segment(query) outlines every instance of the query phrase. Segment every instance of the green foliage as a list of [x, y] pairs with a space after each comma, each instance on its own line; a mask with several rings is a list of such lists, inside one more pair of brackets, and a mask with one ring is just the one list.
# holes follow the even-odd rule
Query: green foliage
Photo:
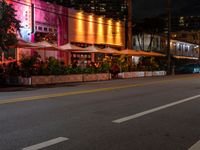
[[56, 59], [54, 57], [50, 57], [47, 62], [47, 67], [49, 71], [49, 72], [51, 75], [55, 75], [62, 74], [61, 65], [60, 67], [60, 62]]
[[18, 65], [17, 62], [11, 62], [13, 63], [9, 63], [7, 67], [7, 73], [10, 77], [11, 76], [15, 77], [20, 75], [20, 70]]
[[0, 50], [1, 50], [5, 51], [9, 49], [9, 46], [13, 45], [17, 43], [16, 33], [20, 30], [20, 21], [16, 19], [16, 12], [13, 8], [12, 5], [7, 4], [5, 0], [1, 0], [3, 1], [0, 1], [0, 33]]
[[103, 63], [98, 69], [98, 73], [109, 73], [110, 67], [111, 66], [107, 63]]
[[26, 77], [30, 77], [32, 75], [37, 73], [36, 66], [36, 65], [39, 61], [40, 56], [36, 53], [31, 57], [27, 57], [23, 56], [20, 62], [21, 64], [21, 68], [22, 76]]
[[157, 71], [161, 70], [161, 67], [160, 67], [158, 62], [157, 61], [154, 57], [141, 57], [140, 61], [137, 67], [138, 70], [145, 71]]
[[131, 64], [129, 57], [126, 55], [122, 55], [116, 60], [118, 65], [119, 65], [120, 69], [120, 72], [125, 72], [129, 71], [129, 67]]
[[83, 73], [88, 74], [92, 74], [97, 72], [96, 69], [97, 68], [91, 67], [87, 67], [83, 69]]

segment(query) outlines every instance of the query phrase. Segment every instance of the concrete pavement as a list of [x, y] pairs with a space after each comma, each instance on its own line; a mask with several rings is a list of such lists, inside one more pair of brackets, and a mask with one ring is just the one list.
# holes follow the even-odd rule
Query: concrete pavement
[[[200, 122], [199, 118], [200, 112], [199, 106], [200, 106], [199, 97], [193, 99], [189, 101], [160, 110], [133, 120], [129, 120], [121, 124], [116, 124], [111, 121], [139, 113], [195, 96], [200, 94], [200, 75], [187, 75], [182, 76], [151, 78], [142, 78], [126, 80], [118, 80], [96, 83], [89, 83], [78, 85], [74, 85], [62, 87], [38, 89], [29, 89], [23, 91], [11, 92], [4, 92], [0, 93], [0, 102], [4, 101], [0, 106], [0, 150], [19, 150], [40, 144], [47, 146], [42, 148], [46, 150], [139, 150], [187, 150], [200, 140]], [[59, 141], [60, 137], [67, 138], [68, 140], [48, 146], [50, 140]]]

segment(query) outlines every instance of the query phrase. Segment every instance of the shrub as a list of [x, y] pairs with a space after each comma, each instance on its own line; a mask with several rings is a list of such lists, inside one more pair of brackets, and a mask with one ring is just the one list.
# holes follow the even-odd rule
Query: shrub
[[37, 74], [36, 65], [39, 61], [40, 56], [36, 53], [33, 54], [35, 55], [28, 57], [22, 56], [22, 58], [20, 62], [21, 64], [21, 69], [20, 67], [21, 73], [21, 75], [25, 77], [31, 77], [29, 76]]

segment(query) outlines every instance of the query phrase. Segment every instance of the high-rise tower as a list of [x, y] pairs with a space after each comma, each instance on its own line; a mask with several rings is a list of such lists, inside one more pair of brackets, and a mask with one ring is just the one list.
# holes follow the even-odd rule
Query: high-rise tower
[[75, 9], [82, 10], [86, 12], [93, 13], [95, 14], [104, 16], [110, 18], [124, 20], [126, 17], [128, 12], [127, 5], [127, 0], [70, 0], [66, 1], [66, 0], [45, 0], [43, 1], [55, 2], [63, 5], [69, 7], [74, 7]]

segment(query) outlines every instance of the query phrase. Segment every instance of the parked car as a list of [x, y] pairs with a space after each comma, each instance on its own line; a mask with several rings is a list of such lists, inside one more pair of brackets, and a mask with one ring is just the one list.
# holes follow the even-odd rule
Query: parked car
[[187, 64], [176, 69], [175, 72], [178, 74], [188, 74], [192, 73], [192, 74], [196, 73], [200, 73], [200, 64], [195, 64], [197, 63], [193, 64]]

